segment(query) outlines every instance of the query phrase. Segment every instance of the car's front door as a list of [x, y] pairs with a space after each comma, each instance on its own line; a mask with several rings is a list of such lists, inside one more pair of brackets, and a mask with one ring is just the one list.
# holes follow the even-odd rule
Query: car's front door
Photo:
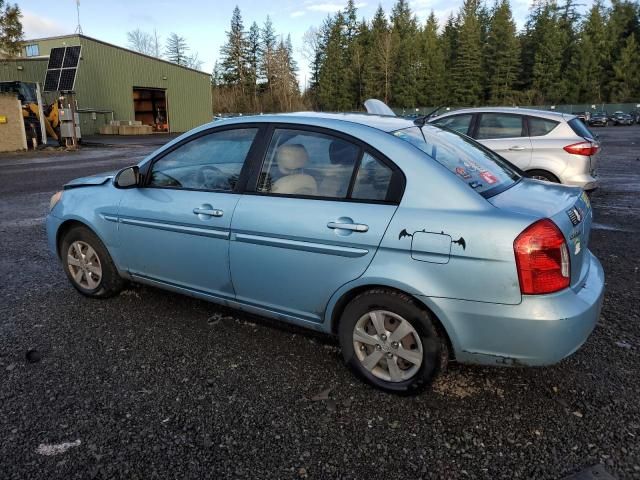
[[361, 144], [333, 132], [304, 130], [300, 127], [275, 128], [261, 166], [247, 186], [254, 191], [245, 193], [237, 206], [232, 223], [232, 236], [230, 244], [230, 259], [233, 284], [239, 301], [280, 314], [314, 322], [320, 322], [330, 297], [339, 287], [361, 275], [372, 260], [401, 197], [404, 180], [401, 172], [390, 162]]
[[526, 130], [526, 123], [523, 115], [516, 114], [496, 113], [480, 113], [475, 125], [472, 136], [477, 140], [484, 145], [523, 170], [527, 169], [531, 161], [532, 155], [532, 147], [530, 139]]
[[126, 264], [129, 271], [136, 278], [226, 298], [233, 298], [234, 294], [230, 279], [228, 253], [231, 219], [239, 199], [238, 186], [245, 162], [258, 135], [258, 128], [239, 127], [207, 132], [196, 135], [154, 160], [141, 187], [128, 190], [124, 194], [118, 213], [120, 242], [126, 255]]

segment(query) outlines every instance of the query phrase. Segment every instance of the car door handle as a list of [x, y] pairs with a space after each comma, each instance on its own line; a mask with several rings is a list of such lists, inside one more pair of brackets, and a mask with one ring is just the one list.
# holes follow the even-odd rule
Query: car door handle
[[328, 228], [333, 229], [340, 229], [353, 231], [363, 233], [368, 231], [369, 229], [368, 225], [363, 224], [349, 223], [345, 223], [329, 222], [327, 225]]
[[193, 211], [194, 214], [201, 215], [217, 217], [222, 217], [223, 215], [223, 211], [218, 209], [196, 208], [194, 208]]
[[507, 150], [512, 151], [521, 151], [525, 150], [525, 147], [523, 146], [516, 145], [511, 147]]

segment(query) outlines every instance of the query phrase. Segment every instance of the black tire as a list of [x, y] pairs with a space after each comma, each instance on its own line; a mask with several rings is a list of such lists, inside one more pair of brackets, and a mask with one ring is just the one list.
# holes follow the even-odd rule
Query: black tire
[[531, 170], [526, 172], [528, 178], [536, 178], [550, 182], [555, 183], [560, 183], [559, 179], [554, 175], [549, 172], [542, 170]]
[[[125, 281], [119, 274], [106, 248], [99, 238], [88, 228], [81, 226], [76, 226], [68, 230], [64, 235], [60, 242], [59, 251], [64, 270], [71, 284], [83, 295], [94, 298], [106, 298], [111, 297], [119, 293], [125, 285]], [[81, 241], [93, 248], [98, 258], [102, 272], [101, 278], [95, 288], [87, 288], [79, 284], [74, 278], [71, 272], [67, 259], [68, 252], [72, 244], [77, 241]]]
[[[339, 337], [343, 358], [346, 364], [359, 378], [380, 389], [398, 394], [407, 395], [417, 394], [430, 384], [435, 377], [445, 365], [448, 357], [448, 350], [446, 341], [440, 336], [431, 315], [412, 298], [403, 293], [382, 289], [375, 289], [359, 294], [349, 303], [342, 314], [339, 325]], [[375, 310], [385, 310], [398, 315], [409, 322], [418, 335], [422, 344], [423, 353], [422, 362], [416, 373], [406, 380], [395, 382], [379, 378], [362, 365], [355, 351], [353, 336], [354, 329], [359, 319], [368, 313]]]

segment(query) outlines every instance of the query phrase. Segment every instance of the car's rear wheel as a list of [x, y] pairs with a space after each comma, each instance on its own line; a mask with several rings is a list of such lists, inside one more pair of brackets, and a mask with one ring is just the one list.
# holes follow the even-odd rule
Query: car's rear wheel
[[355, 297], [345, 308], [340, 321], [339, 334], [343, 357], [346, 363], [358, 376], [376, 387], [387, 391], [404, 394], [413, 394], [419, 392], [428, 385], [439, 371], [448, 354], [446, 344], [441, 337], [429, 313], [418, 305], [410, 296], [401, 293], [379, 289], [365, 292]]
[[527, 172], [527, 177], [530, 178], [555, 183], [560, 183], [559, 179], [555, 176], [549, 172], [542, 170], [531, 170]]
[[86, 227], [78, 226], [72, 228], [64, 234], [60, 244], [60, 254], [65, 272], [73, 286], [84, 295], [96, 298], [106, 298], [116, 294], [123, 288], [125, 281], [120, 276], [107, 250], [97, 236]]

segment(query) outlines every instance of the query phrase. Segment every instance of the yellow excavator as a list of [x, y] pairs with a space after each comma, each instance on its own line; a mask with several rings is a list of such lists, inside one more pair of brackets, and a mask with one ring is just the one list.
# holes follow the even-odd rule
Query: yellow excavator
[[[41, 143], [40, 126], [40, 113], [38, 105], [36, 90], [36, 85], [32, 83], [16, 81], [10, 81], [8, 82], [0, 82], [0, 92], [16, 94], [21, 102], [26, 134], [29, 146], [33, 144], [33, 138], [37, 143]], [[43, 119], [48, 138], [53, 139], [62, 145], [62, 139], [60, 133], [59, 102], [57, 100], [50, 104], [43, 104]]]

